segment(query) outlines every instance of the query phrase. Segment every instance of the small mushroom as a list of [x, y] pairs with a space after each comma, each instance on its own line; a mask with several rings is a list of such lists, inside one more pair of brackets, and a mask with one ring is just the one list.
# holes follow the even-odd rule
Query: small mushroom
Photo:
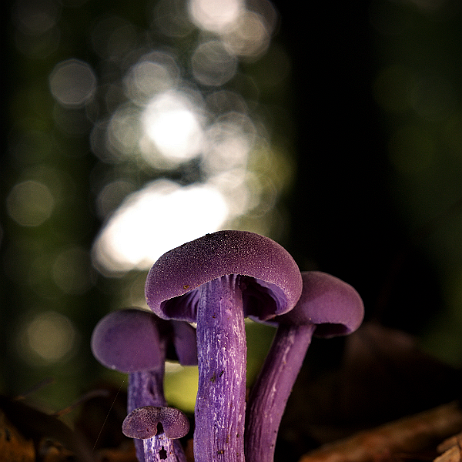
[[364, 314], [363, 303], [359, 295], [352, 286], [335, 277], [325, 273], [314, 271], [302, 272], [303, 284], [302, 294], [295, 308], [288, 313], [274, 319], [278, 326], [275, 336], [261, 371], [252, 389], [248, 402], [245, 440], [246, 462], [273, 462], [274, 453], [279, 425], [289, 396], [302, 365], [313, 335], [327, 338], [340, 335], [346, 335], [356, 330], [361, 324]]
[[189, 422], [186, 416], [182, 412], [175, 408], [169, 407], [161, 407], [146, 406], [134, 409], [124, 420], [122, 426], [122, 432], [128, 437], [142, 441], [143, 445], [146, 462], [186, 462], [183, 452], [179, 455], [173, 441], [186, 435], [189, 430]]
[[251, 315], [261, 320], [266, 320], [291, 310], [301, 294], [302, 284], [300, 272], [294, 260], [284, 248], [272, 240], [254, 233], [239, 231], [218, 231], [187, 243], [166, 253], [158, 259], [149, 272], [146, 283], [146, 300], [153, 312], [162, 318], [183, 320], [197, 323], [197, 335], [199, 380], [195, 411], [194, 454], [196, 462], [209, 462], [217, 460], [244, 462], [244, 438], [246, 379], [246, 341], [243, 317]]
[[[168, 357], [168, 351], [174, 350], [181, 365], [197, 365], [197, 358], [196, 337], [194, 328], [187, 323], [173, 321], [169, 322], [159, 318], [149, 311], [135, 308], [128, 308], [109, 313], [97, 323], [92, 334], [91, 345], [92, 351], [97, 360], [105, 366], [129, 374], [127, 409], [129, 413], [137, 408], [145, 406], [166, 407], [167, 403], [165, 399], [163, 386], [165, 366], [165, 361]], [[140, 462], [144, 461], [144, 453], [142, 441], [135, 441], [137, 456]]]

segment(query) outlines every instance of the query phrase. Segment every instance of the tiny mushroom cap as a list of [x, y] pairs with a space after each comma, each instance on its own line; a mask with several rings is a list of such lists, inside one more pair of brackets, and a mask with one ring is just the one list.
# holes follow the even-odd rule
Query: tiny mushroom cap
[[250, 232], [230, 230], [216, 232], [186, 243], [162, 255], [152, 267], [147, 277], [145, 293], [148, 305], [160, 318], [183, 320], [190, 322], [196, 322], [196, 310], [199, 298], [197, 290], [204, 284], [220, 277], [234, 274], [246, 277], [246, 286], [243, 290], [245, 316], [251, 316], [263, 321], [291, 310], [300, 296], [302, 287], [300, 271], [294, 260], [284, 248], [269, 238]]
[[159, 423], [162, 427], [163, 431], [168, 438], [173, 439], [177, 439], [186, 435], [189, 430], [189, 421], [185, 414], [176, 408], [168, 407], [161, 407], [145, 406], [133, 410], [124, 420], [122, 426], [122, 431], [128, 438], [143, 439], [153, 438], [157, 434]]
[[277, 323], [294, 325], [311, 324], [316, 326], [313, 336], [329, 338], [336, 336], [347, 335], [355, 331], [361, 325], [364, 315], [364, 306], [361, 297], [351, 285], [336, 277], [320, 271], [302, 271], [303, 289], [300, 298], [296, 306], [292, 311], [277, 318]]

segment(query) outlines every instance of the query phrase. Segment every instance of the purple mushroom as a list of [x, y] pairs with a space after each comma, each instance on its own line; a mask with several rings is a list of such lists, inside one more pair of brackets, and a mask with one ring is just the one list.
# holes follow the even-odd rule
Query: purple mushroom
[[[173, 348], [177, 358], [182, 365], [197, 365], [197, 354], [195, 329], [187, 323], [173, 321], [169, 322], [159, 318], [149, 311], [135, 308], [127, 308], [110, 313], [100, 320], [94, 329], [91, 341], [92, 352], [98, 361], [107, 367], [129, 374], [127, 413], [144, 406], [167, 407], [163, 386], [165, 366], [165, 361], [168, 357], [168, 352]], [[143, 441], [135, 440], [137, 456], [140, 462], [144, 461]], [[183, 451], [177, 442], [178, 453]]]
[[142, 441], [143, 445], [146, 462], [177, 462], [186, 460], [178, 457], [174, 441], [186, 435], [189, 430], [189, 422], [187, 417], [179, 410], [171, 407], [161, 407], [145, 406], [133, 410], [125, 419], [122, 426], [122, 430], [125, 435], [136, 440]]
[[166, 253], [158, 259], [149, 272], [146, 283], [146, 296], [148, 304], [157, 315], [166, 319], [177, 319], [197, 323], [197, 336], [199, 380], [195, 411], [194, 454], [196, 462], [225, 461], [244, 462], [244, 441], [246, 378], [246, 355], [247, 349], [243, 317], [251, 315], [261, 320], [266, 320], [289, 311], [296, 303], [301, 293], [302, 285], [301, 274], [294, 260], [284, 248], [272, 240], [254, 233], [239, 231], [218, 231], [187, 243]]
[[294, 309], [288, 313], [274, 319], [278, 326], [272, 345], [261, 371], [252, 389], [248, 403], [245, 442], [246, 462], [272, 462], [273, 458], [279, 425], [289, 396], [302, 364], [313, 335], [327, 338], [340, 335], [346, 335], [356, 330], [361, 323], [364, 315], [363, 303], [359, 295], [352, 286], [333, 276], [321, 272], [302, 272], [303, 284], [302, 294]]

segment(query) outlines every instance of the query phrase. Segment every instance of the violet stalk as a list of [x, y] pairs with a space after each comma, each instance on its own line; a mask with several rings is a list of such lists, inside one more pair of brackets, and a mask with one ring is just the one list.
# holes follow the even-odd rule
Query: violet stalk
[[245, 442], [247, 462], [273, 462], [278, 430], [286, 404], [302, 364], [313, 335], [325, 337], [332, 337], [338, 335], [346, 335], [357, 329], [361, 323], [364, 315], [364, 307], [360, 297], [353, 287], [339, 279], [325, 273], [312, 271], [302, 273], [303, 289], [301, 297], [293, 310], [274, 319], [278, 326], [272, 345], [263, 366], [250, 394], [247, 411]]
[[195, 432], [194, 449], [196, 462], [211, 460], [209, 455], [223, 456], [218, 459], [229, 461], [244, 461], [244, 441], [246, 376], [246, 343], [242, 294], [237, 276], [233, 275], [212, 280], [202, 286], [197, 311], [197, 331], [199, 378], [195, 415]]

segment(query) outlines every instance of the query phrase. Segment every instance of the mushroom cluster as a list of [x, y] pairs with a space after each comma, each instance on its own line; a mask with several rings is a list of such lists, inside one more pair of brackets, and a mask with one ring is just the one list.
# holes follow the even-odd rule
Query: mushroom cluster
[[[186, 460], [178, 439], [188, 433], [189, 423], [182, 412], [167, 406], [163, 392], [164, 363], [172, 346], [181, 365], [198, 365], [199, 378], [194, 417], [194, 462], [272, 462], [279, 424], [287, 401], [313, 335], [328, 337], [350, 334], [362, 323], [364, 310], [361, 298], [351, 286], [333, 276], [319, 272], [301, 272], [291, 255], [281, 246], [269, 238], [250, 232], [228, 230], [209, 234], [167, 252], [156, 261], [148, 273], [145, 292], [147, 303], [152, 312], [139, 309], [127, 309], [110, 313], [97, 324], [92, 337], [92, 349], [95, 356], [103, 365], [129, 374], [128, 399], [128, 415], [123, 424], [123, 433], [135, 440], [139, 462]], [[246, 404], [246, 337], [244, 325], [244, 317], [278, 326], [266, 360]]]

